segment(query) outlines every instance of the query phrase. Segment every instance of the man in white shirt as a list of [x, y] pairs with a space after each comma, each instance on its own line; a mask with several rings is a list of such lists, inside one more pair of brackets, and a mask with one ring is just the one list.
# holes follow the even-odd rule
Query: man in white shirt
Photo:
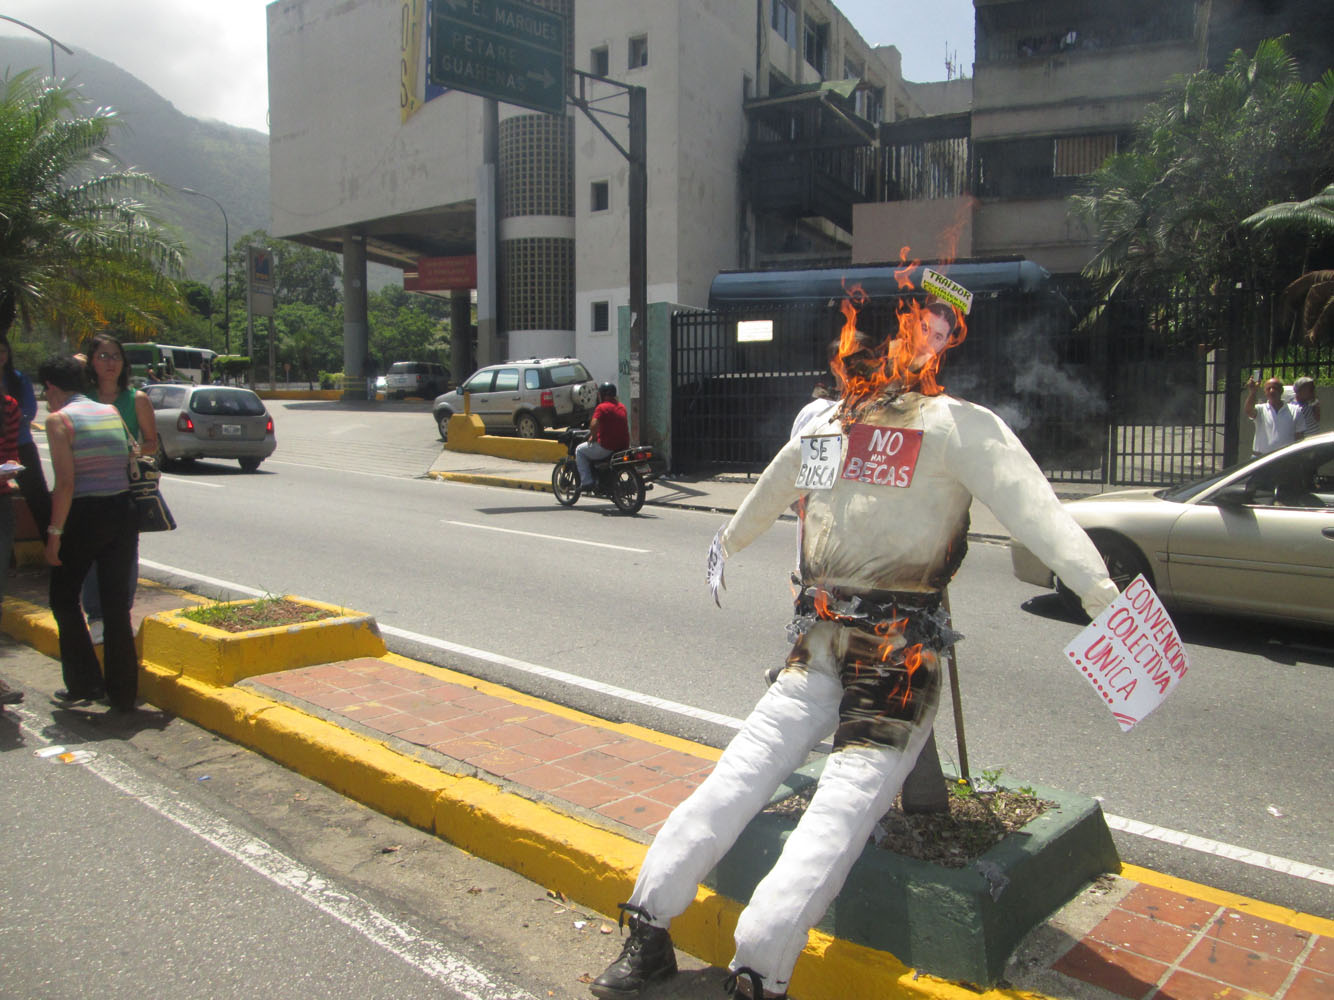
[[1248, 380], [1248, 396], [1244, 406], [1244, 413], [1254, 424], [1253, 456], [1262, 456], [1294, 442], [1296, 438], [1296, 416], [1293, 408], [1283, 401], [1283, 383], [1279, 378], [1273, 377], [1264, 383], [1265, 405], [1256, 406], [1256, 391], [1259, 385], [1254, 378]]

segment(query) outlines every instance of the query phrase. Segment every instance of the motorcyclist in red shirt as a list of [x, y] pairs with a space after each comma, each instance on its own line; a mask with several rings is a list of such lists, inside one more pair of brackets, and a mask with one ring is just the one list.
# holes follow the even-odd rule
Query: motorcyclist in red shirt
[[590, 423], [589, 439], [576, 448], [576, 460], [580, 475], [582, 492], [593, 491], [595, 484], [592, 468], [593, 463], [629, 447], [630, 441], [626, 407], [618, 401], [616, 384], [604, 381], [599, 387], [599, 404], [595, 409]]

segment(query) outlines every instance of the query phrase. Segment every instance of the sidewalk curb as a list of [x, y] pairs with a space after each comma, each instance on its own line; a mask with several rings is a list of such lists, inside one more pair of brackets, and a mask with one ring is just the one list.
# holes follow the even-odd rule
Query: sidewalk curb
[[[560, 891], [602, 914], [615, 914], [618, 904], [629, 898], [647, 846], [479, 778], [449, 773], [386, 745], [244, 687], [219, 687], [152, 662], [150, 649], [141, 664], [140, 695], [156, 706], [259, 753], [338, 792], [551, 889]], [[1044, 998], [1044, 994], [1000, 988], [982, 992], [914, 971], [891, 955], [814, 931], [793, 976], [792, 991], [803, 1000], [844, 1000], [848, 995], [939, 1000]], [[734, 950], [733, 932], [743, 904], [701, 885], [693, 904], [671, 926], [675, 946], [713, 965], [725, 968]], [[54, 619], [48, 611], [15, 597], [6, 597], [1, 628], [12, 637], [52, 657], [59, 657]], [[383, 658], [433, 676], [440, 672], [391, 653]], [[502, 690], [501, 686], [468, 678], [468, 682]]]

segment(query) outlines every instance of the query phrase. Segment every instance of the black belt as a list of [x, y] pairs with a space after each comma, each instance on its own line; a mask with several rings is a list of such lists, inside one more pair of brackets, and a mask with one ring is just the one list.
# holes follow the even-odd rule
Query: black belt
[[810, 586], [800, 589], [794, 603], [795, 616], [787, 629], [789, 640], [794, 642], [818, 621], [826, 621], [876, 634], [882, 634], [884, 624], [905, 620], [901, 633], [908, 645], [919, 643], [937, 651], [951, 645], [963, 636], [950, 627], [949, 615], [942, 606], [942, 592], [855, 591], [842, 587], [827, 588]]

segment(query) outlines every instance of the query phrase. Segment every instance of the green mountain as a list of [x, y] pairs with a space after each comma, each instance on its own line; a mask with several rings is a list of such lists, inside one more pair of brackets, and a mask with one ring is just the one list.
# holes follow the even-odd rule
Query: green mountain
[[[57, 65], [58, 73], [87, 98], [90, 107], [107, 106], [117, 109], [125, 124], [116, 131], [111, 151], [126, 165], [144, 169], [172, 188], [188, 187], [206, 193], [221, 204], [226, 213], [230, 239], [234, 242], [243, 234], [269, 225], [269, 171], [268, 136], [259, 131], [188, 117], [130, 73], [81, 49], [71, 56], [61, 52]], [[155, 202], [163, 222], [172, 228], [188, 249], [187, 268], [190, 277], [206, 283], [221, 282], [224, 241], [224, 220], [217, 206], [204, 198], [180, 194]], [[46, 42], [0, 36], [0, 70], [11, 74], [32, 67], [49, 74], [51, 52]]]

